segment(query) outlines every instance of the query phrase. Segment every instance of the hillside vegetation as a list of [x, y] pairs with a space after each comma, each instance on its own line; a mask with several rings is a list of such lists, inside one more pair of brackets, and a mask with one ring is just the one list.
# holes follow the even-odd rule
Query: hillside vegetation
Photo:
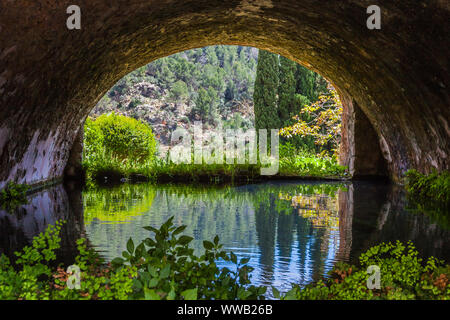
[[[170, 141], [170, 133], [180, 127], [190, 130], [195, 121], [202, 121], [205, 130], [215, 128], [220, 124], [224, 128], [239, 128], [246, 129], [254, 127], [254, 108], [253, 99], [259, 52], [256, 48], [237, 46], [226, 46], [220, 45], [189, 50], [160, 59], [138, 69], [119, 80], [99, 102], [90, 115], [94, 117], [113, 111], [146, 122], [151, 126], [156, 138], [162, 146], [168, 145]], [[288, 85], [291, 98], [295, 100], [299, 112], [301, 105], [315, 102], [321, 93], [326, 92], [327, 81], [319, 75], [291, 61], [290, 69], [293, 73], [288, 81], [280, 82], [280, 91]], [[290, 61], [281, 57], [280, 81], [286, 73], [285, 61]], [[275, 97], [279, 94], [274, 92]]]

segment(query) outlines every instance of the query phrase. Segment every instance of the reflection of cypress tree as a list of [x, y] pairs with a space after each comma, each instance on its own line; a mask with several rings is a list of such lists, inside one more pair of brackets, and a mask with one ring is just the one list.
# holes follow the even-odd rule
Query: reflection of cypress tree
[[306, 259], [308, 255], [308, 241], [311, 239], [306, 235], [309, 234], [312, 228], [311, 223], [305, 218], [301, 216], [297, 216], [296, 222], [297, 224], [297, 232], [299, 263], [299, 274], [304, 276], [307, 262]]
[[273, 274], [275, 247], [275, 236], [276, 220], [275, 205], [274, 203], [275, 197], [274, 193], [269, 195], [262, 193], [260, 197], [255, 197], [254, 204], [255, 211], [256, 229], [258, 239], [258, 243], [261, 253], [260, 260], [260, 264], [267, 266], [266, 272], [271, 275]]
[[314, 263], [314, 267], [313, 280], [316, 281], [320, 279], [324, 273], [325, 268], [324, 264], [326, 256], [328, 253], [326, 249], [324, 253], [322, 250], [324, 241], [327, 242], [328, 240], [326, 236], [326, 229], [322, 228], [311, 228], [310, 232], [312, 240], [314, 239], [313, 245], [310, 250], [311, 254], [311, 258]]
[[291, 212], [284, 212], [278, 215], [277, 237], [279, 246], [280, 254], [283, 258], [284, 257], [290, 258], [291, 254], [293, 236], [294, 216]]
[[[328, 239], [326, 236], [326, 229], [314, 227], [308, 220], [300, 216], [297, 218], [297, 225], [299, 264], [299, 273], [304, 275], [306, 268], [312, 268], [313, 273], [312, 276], [313, 280], [319, 280], [323, 274], [325, 261], [328, 254], [328, 250], [321, 250], [325, 244], [328, 244]], [[308, 256], [308, 261], [306, 260]]]

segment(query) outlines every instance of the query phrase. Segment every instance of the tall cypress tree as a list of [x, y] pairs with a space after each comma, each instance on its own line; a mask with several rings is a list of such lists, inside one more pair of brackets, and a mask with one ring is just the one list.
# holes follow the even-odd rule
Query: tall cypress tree
[[278, 93], [279, 95], [278, 109], [278, 113], [280, 121], [283, 126], [291, 124], [291, 118], [297, 113], [296, 106], [295, 98], [296, 84], [295, 73], [297, 68], [296, 63], [284, 57], [280, 56], [280, 76], [279, 74], [280, 81]]
[[296, 76], [297, 82], [296, 87], [297, 87], [296, 91], [302, 95], [305, 96], [312, 102], [316, 101], [317, 97], [315, 93], [315, 85], [316, 77], [314, 72], [300, 65], [297, 65], [297, 69]]
[[255, 125], [255, 129], [280, 129], [280, 123], [277, 110], [277, 97], [279, 81], [279, 62], [278, 55], [263, 50], [259, 50], [258, 62], [253, 97], [254, 103]]

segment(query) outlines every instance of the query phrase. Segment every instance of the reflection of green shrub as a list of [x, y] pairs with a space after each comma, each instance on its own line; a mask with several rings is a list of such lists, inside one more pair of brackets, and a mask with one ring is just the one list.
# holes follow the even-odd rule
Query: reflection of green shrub
[[[409, 300], [421, 299], [446, 300], [450, 299], [450, 288], [449, 284], [450, 274], [450, 266], [432, 257], [423, 264], [422, 259], [418, 257], [418, 252], [410, 241], [405, 245], [398, 241], [394, 244], [390, 243], [383, 243], [371, 248], [360, 256], [360, 267], [353, 266], [343, 263], [337, 263], [330, 274], [330, 278], [302, 288], [295, 286], [288, 292], [282, 296], [274, 289], [274, 296], [284, 299], [319, 300], [325, 299], [342, 300], [365, 300], [370, 299]], [[370, 275], [367, 270], [369, 266], [378, 266], [380, 271], [380, 289], [368, 289], [367, 282]]]
[[19, 205], [27, 203], [26, 193], [29, 189], [29, 186], [22, 184], [22, 185], [11, 182], [0, 192], [0, 208], [11, 210], [15, 209]]
[[110, 189], [100, 188], [92, 188], [83, 192], [84, 216], [84, 221], [87, 226], [95, 219], [103, 223], [124, 223], [136, 216], [148, 211], [151, 207], [155, 194], [154, 189], [145, 184], [136, 184], [134, 185], [126, 184], [119, 187]]

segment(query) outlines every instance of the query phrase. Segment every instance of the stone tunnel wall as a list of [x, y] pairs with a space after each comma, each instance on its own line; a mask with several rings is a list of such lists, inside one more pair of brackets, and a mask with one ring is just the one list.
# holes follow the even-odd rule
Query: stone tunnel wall
[[382, 178], [388, 176], [388, 166], [392, 166], [392, 159], [388, 160], [389, 158], [387, 154], [383, 154], [381, 147], [381, 143], [371, 123], [353, 99], [342, 94], [340, 97], [343, 105], [343, 109], [341, 133], [341, 142], [339, 156], [339, 160], [340, 164], [347, 167], [351, 176], [355, 179]]
[[0, 3], [0, 189], [8, 181], [31, 183], [62, 176], [78, 129], [87, 115], [104, 93], [124, 75], [153, 60], [188, 49], [216, 44], [237, 44], [257, 47], [284, 55], [320, 73], [332, 82], [342, 95], [351, 97], [367, 117], [377, 136], [383, 153], [388, 161], [390, 176], [398, 181], [405, 170], [413, 167], [427, 173], [434, 168], [448, 171], [450, 142], [449, 47], [449, 29], [450, 13], [449, 2], [444, 0], [377, 0], [382, 12], [382, 30], [368, 30], [366, 8], [374, 1], [362, 0], [320, 1], [316, 0], [232, 0], [228, 1], [210, 0], [95, 0], [76, 0], [82, 12], [81, 30], [66, 29], [67, 8], [73, 1], [5, 0]]

